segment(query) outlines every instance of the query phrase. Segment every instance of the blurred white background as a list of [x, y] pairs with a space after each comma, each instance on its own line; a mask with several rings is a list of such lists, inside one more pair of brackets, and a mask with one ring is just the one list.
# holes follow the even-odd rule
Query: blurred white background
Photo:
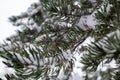
[[17, 28], [13, 26], [11, 26], [13, 25], [9, 22], [8, 17], [11, 17], [13, 15], [18, 15], [22, 12], [25, 12], [30, 5], [31, 3], [38, 2], [38, 0], [1, 0], [0, 5], [0, 42], [4, 42], [2, 41], [7, 37], [8, 37], [16, 32], [13, 31]]

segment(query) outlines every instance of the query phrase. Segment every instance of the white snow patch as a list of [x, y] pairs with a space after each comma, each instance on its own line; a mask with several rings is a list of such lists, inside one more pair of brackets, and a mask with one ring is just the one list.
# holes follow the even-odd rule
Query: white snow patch
[[[87, 16], [83, 16], [80, 18], [79, 23], [77, 25], [82, 29], [85, 30], [87, 29], [90, 28], [90, 29], [94, 29], [96, 24], [97, 24], [97, 21], [95, 20], [94, 13], [90, 15], [87, 15]], [[88, 28], [87, 27], [88, 27]]]
[[4, 59], [0, 57], [0, 78], [4, 79], [2, 80], [7, 80], [4, 75], [9, 74], [14, 74], [15, 76], [14, 72], [15, 74], [15, 70], [12, 68], [8, 68], [4, 63], [3, 65], [3, 61], [6, 61]]

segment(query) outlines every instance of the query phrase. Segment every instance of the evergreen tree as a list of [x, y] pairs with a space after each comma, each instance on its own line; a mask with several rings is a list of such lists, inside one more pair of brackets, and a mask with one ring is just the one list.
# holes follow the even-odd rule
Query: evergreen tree
[[[32, 4], [28, 9], [28, 11], [18, 16], [13, 16], [9, 18], [13, 25], [21, 27], [20, 29], [16, 31], [16, 35], [14, 35], [6, 39], [5, 43], [0, 46], [0, 53], [1, 57], [5, 58], [7, 60], [3, 62], [9, 67], [10, 67], [14, 68], [16, 72], [14, 73], [17, 75], [11, 75], [7, 74], [6, 77], [9, 80], [39, 80], [37, 79], [46, 80], [70, 80], [75, 64], [76, 59], [75, 54], [82, 54], [81, 58], [80, 63], [84, 64], [83, 68], [82, 69], [85, 73], [84, 80], [119, 80], [120, 68], [119, 63], [120, 65], [120, 54], [119, 56], [120, 48], [120, 34], [119, 30], [120, 22], [120, 11], [119, 7], [120, 5], [120, 1], [118, 0], [41, 0], [39, 1], [41, 2]], [[91, 26], [87, 22], [87, 21], [84, 22], [82, 21], [91, 16], [93, 16], [96, 22], [95, 26]], [[82, 45], [88, 38], [92, 39], [90, 43], [87, 45]], [[109, 65], [105, 71], [101, 69], [106, 65]], [[63, 78], [59, 78], [61, 72], [65, 73], [64, 74]], [[110, 66], [113, 61], [115, 66], [113, 67]], [[99, 66], [102, 65], [102, 67]]]

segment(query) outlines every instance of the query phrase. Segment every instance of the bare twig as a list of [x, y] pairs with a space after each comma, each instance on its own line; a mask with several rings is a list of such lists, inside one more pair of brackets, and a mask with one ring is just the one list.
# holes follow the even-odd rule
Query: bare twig
[[76, 43], [72, 49], [72, 51], [75, 51], [76, 48], [85, 41], [88, 36], [90, 32], [90, 30], [86, 30], [88, 31], [85, 31], [85, 33], [83, 37], [82, 38], [82, 39], [77, 40], [80, 41]]

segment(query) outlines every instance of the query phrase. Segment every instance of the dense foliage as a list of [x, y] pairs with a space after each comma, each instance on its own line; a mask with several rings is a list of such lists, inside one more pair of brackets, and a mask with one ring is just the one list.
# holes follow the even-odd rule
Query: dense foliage
[[[120, 33], [119, 29], [120, 25], [120, 10], [119, 8], [120, 4], [120, 0], [40, 0], [39, 3], [34, 3], [29, 7], [27, 11], [18, 16], [13, 16], [9, 18], [9, 19], [14, 26], [18, 26], [21, 28], [16, 31], [16, 35], [14, 35], [6, 39], [5, 43], [0, 46], [0, 57], [7, 59], [4, 62], [7, 66], [15, 69], [15, 75], [11, 75], [7, 74], [6, 77], [9, 80], [39, 80], [37, 79], [44, 80], [71, 80], [72, 73], [75, 66], [76, 58], [75, 54], [82, 55], [80, 62], [85, 65], [81, 69], [86, 73], [83, 77], [84, 80], [119, 80], [120, 68], [119, 63], [120, 65]], [[88, 45], [84, 45], [84, 42], [88, 39], [92, 39]], [[106, 70], [101, 70], [105, 65], [109, 65]], [[90, 15], [93, 21], [89, 21], [91, 24], [87, 22]], [[111, 62], [114, 62], [115, 67], [111, 67]], [[65, 76], [60, 77], [62, 71]]]

